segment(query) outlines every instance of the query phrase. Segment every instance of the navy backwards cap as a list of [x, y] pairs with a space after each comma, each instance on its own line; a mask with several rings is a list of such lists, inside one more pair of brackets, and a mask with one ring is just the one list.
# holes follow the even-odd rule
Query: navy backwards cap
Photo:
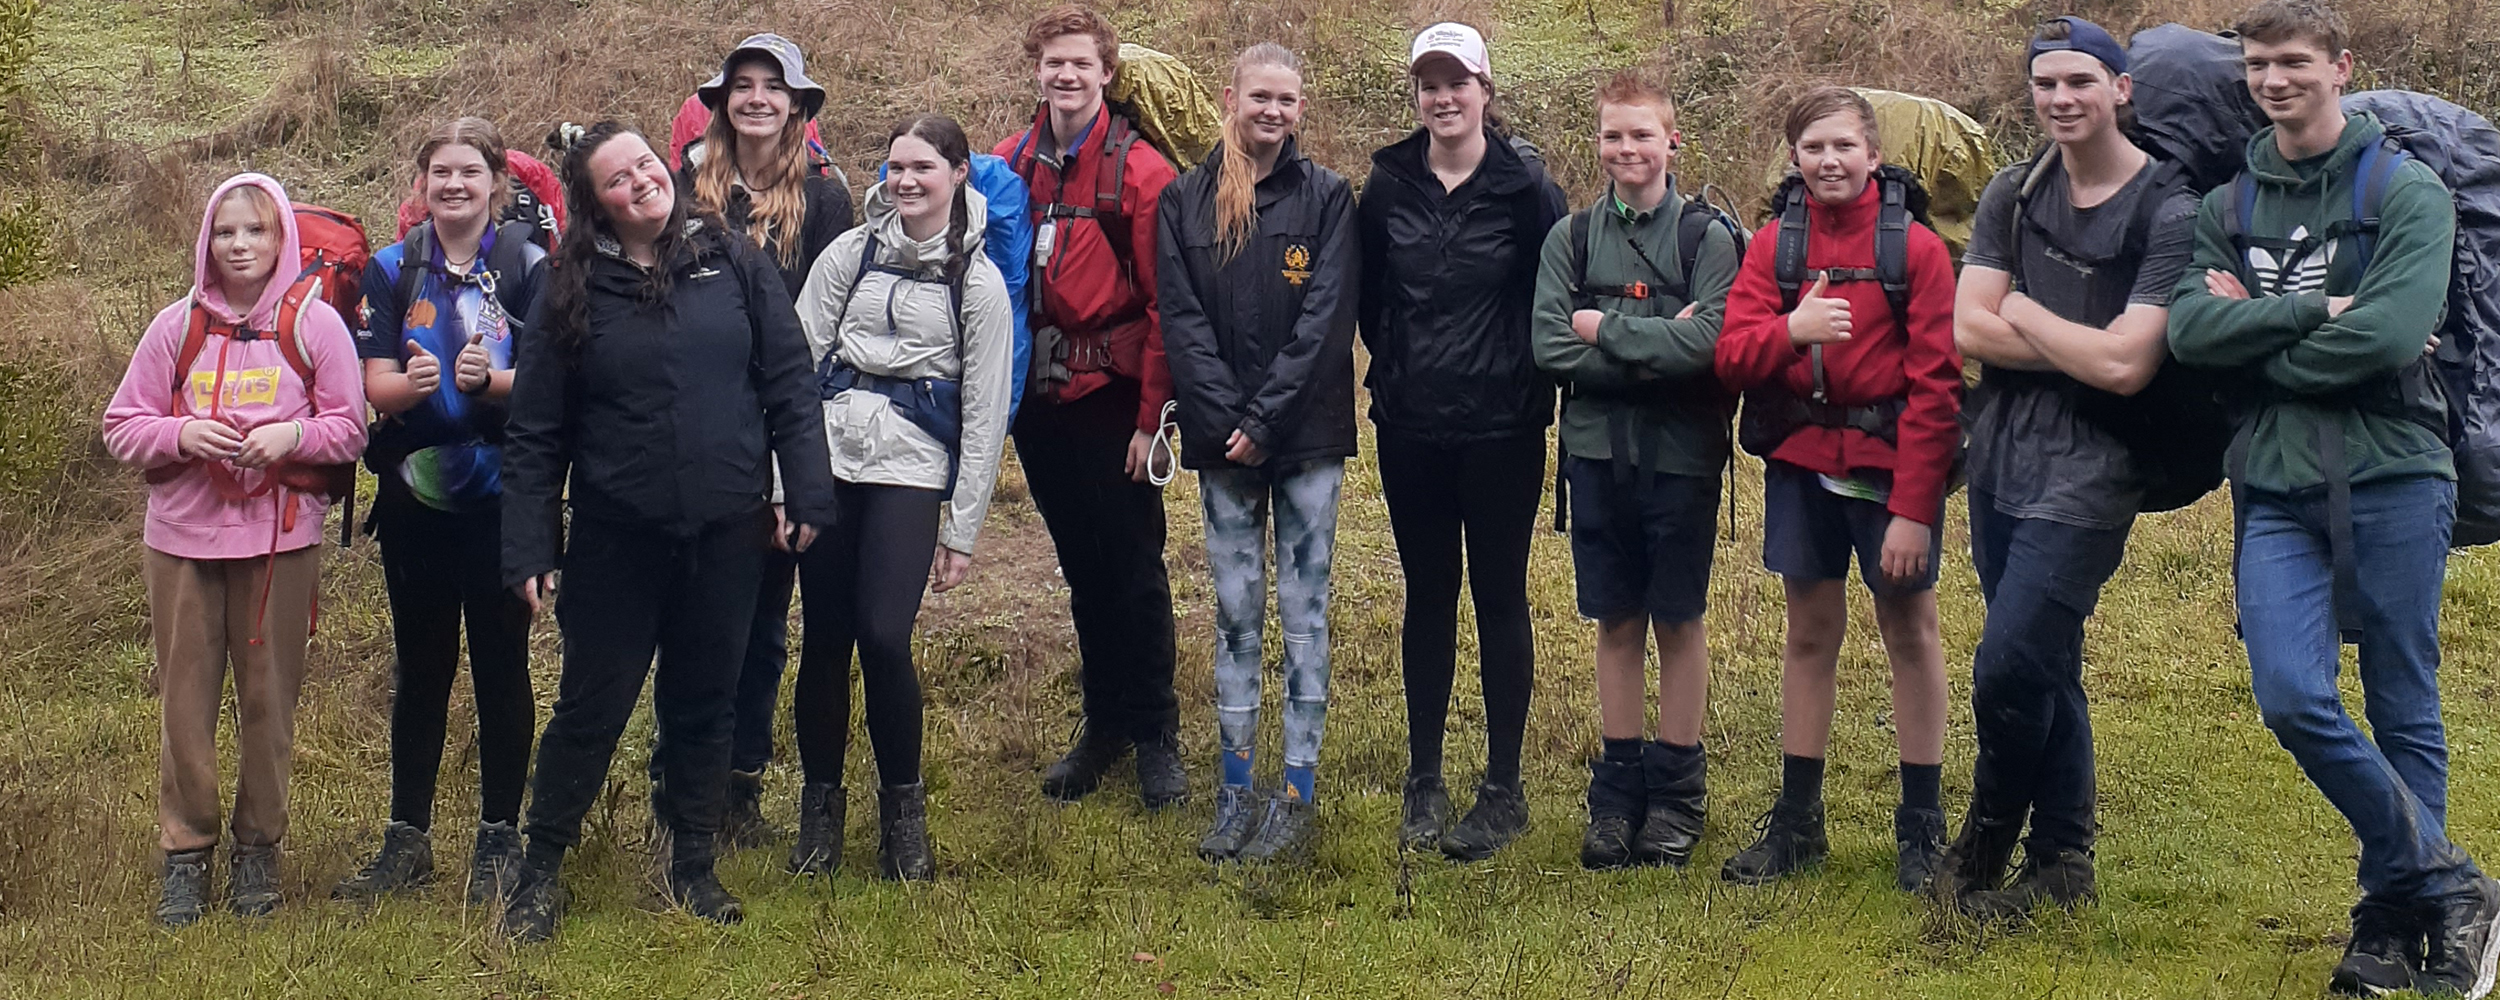
[[2126, 51], [2105, 29], [2083, 18], [2069, 15], [2053, 19], [2050, 23], [2063, 22], [2069, 26], [2069, 38], [2060, 40], [2042, 40], [2035, 37], [2029, 44], [2026, 54], [2026, 70], [2040, 54], [2055, 51], [2073, 51], [2092, 56], [2106, 65], [2115, 76], [2128, 73]]
[[760, 33], [746, 38], [724, 58], [719, 74], [696, 89], [701, 102], [717, 113], [725, 103], [729, 74], [737, 62], [752, 55], [764, 55], [776, 63], [785, 84], [796, 98], [798, 116], [804, 120], [814, 119], [826, 101], [826, 90], [804, 74], [804, 57], [798, 46], [789, 39], [774, 33]]

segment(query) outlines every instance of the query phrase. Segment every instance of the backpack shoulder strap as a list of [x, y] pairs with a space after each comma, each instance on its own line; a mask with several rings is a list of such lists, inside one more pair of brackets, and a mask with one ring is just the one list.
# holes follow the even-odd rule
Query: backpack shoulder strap
[[274, 336], [284, 359], [306, 386], [308, 394], [314, 382], [314, 370], [302, 340], [300, 317], [302, 312], [317, 295], [319, 284], [314, 278], [304, 278], [290, 286], [280, 303], [275, 320]]
[[1794, 310], [1800, 298], [1805, 282], [1807, 251], [1807, 197], [1801, 189], [1786, 194], [1781, 212], [1775, 247], [1774, 264], [1775, 279], [1780, 292], [1783, 312]]
[[2353, 187], [2352, 226], [2360, 256], [2358, 262], [2361, 269], [2366, 271], [2372, 261], [2387, 189], [2397, 171], [2411, 154], [2391, 138], [2384, 139], [2365, 147], [2356, 158], [2356, 168], [2360, 181]]
[[1122, 212], [1122, 193], [1125, 177], [1125, 166], [1130, 151], [1139, 138], [1139, 132], [1126, 116], [1106, 109], [1106, 131], [1102, 138], [1102, 154], [1106, 161], [1098, 173], [1094, 207], [1098, 216], [1119, 216]]
[[486, 265], [500, 280], [507, 277], [516, 278], [523, 276], [527, 268], [525, 251], [538, 227], [527, 221], [515, 220], [499, 224], [494, 230], [494, 243], [486, 255]]
[[1698, 257], [1710, 226], [1719, 221], [1719, 212], [1698, 197], [1687, 199], [1680, 214], [1677, 233], [1677, 259], [1680, 270], [1677, 276], [1677, 286], [1669, 290], [1680, 300], [1690, 303], [1694, 272], [1698, 263]]
[[434, 245], [431, 221], [425, 221], [413, 226], [402, 240], [402, 252], [393, 282], [398, 307], [404, 312], [415, 299], [420, 289], [423, 276], [429, 268]]
[[181, 344], [178, 348], [173, 373], [174, 381], [173, 388], [178, 409], [184, 401], [190, 370], [203, 350], [209, 327], [210, 316], [204, 305], [195, 296], [190, 299], [189, 314]]
[[1588, 283], [1587, 267], [1595, 214], [1598, 209], [1596, 204], [1587, 209], [1569, 216], [1568, 247], [1572, 287], [1576, 290], [1585, 288]]
[[1876, 236], [1875, 268], [1877, 277], [1897, 319], [1906, 327], [1910, 289], [1908, 240], [1912, 213], [1908, 203], [1908, 183], [1889, 175], [1879, 175], [1880, 203]]

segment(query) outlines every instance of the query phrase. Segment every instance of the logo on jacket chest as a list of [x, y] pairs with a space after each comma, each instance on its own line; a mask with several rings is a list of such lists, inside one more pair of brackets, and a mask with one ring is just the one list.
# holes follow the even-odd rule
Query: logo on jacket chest
[[1310, 268], [1312, 261], [1311, 251], [1307, 245], [1296, 243], [1287, 246], [1283, 253], [1283, 268], [1281, 273], [1292, 286], [1299, 287], [1311, 276]]

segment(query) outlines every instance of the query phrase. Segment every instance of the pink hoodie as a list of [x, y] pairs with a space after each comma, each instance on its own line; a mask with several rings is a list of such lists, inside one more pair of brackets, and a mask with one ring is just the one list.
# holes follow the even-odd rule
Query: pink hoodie
[[[278, 307], [300, 263], [300, 245], [290, 201], [277, 181], [259, 173], [245, 173], [228, 180], [209, 198], [195, 255], [194, 292], [162, 310], [150, 323], [102, 420], [103, 440], [114, 458], [144, 470], [184, 461], [178, 446], [181, 426], [207, 412], [211, 387], [223, 374], [223, 418], [244, 433], [267, 424], [301, 419], [305, 436], [289, 461], [319, 465], [351, 461], [360, 455], [366, 443], [361, 365], [344, 321], [331, 306], [314, 299], [298, 315], [300, 343], [316, 377], [309, 392], [272, 337], [230, 340], [212, 333], [183, 379], [174, 371], [195, 299], [223, 320], [239, 318], [224, 299], [211, 255], [214, 209], [229, 191], [246, 184], [264, 189], [279, 206], [283, 232], [277, 270], [242, 322], [248, 329], [273, 330]], [[255, 558], [319, 544], [327, 501], [280, 487], [256, 497], [229, 499], [204, 461], [151, 488], [143, 540], [149, 547], [184, 559]], [[259, 489], [267, 473], [219, 462], [246, 493]], [[175, 386], [186, 381], [191, 391], [177, 394]]]

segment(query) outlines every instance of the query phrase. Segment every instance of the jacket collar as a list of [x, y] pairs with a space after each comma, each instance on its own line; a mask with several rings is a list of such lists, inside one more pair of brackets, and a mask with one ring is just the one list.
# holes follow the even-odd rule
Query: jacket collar
[[[1486, 153], [1470, 183], [1480, 183], [1489, 195], [1506, 196], [1532, 185], [1535, 176], [1528, 162], [1513, 146], [1511, 141], [1487, 127], [1486, 132]], [[1431, 139], [1428, 131], [1419, 127], [1403, 139], [1375, 152], [1373, 159], [1375, 168], [1427, 190], [1438, 190], [1441, 182], [1431, 172], [1427, 159]]]

